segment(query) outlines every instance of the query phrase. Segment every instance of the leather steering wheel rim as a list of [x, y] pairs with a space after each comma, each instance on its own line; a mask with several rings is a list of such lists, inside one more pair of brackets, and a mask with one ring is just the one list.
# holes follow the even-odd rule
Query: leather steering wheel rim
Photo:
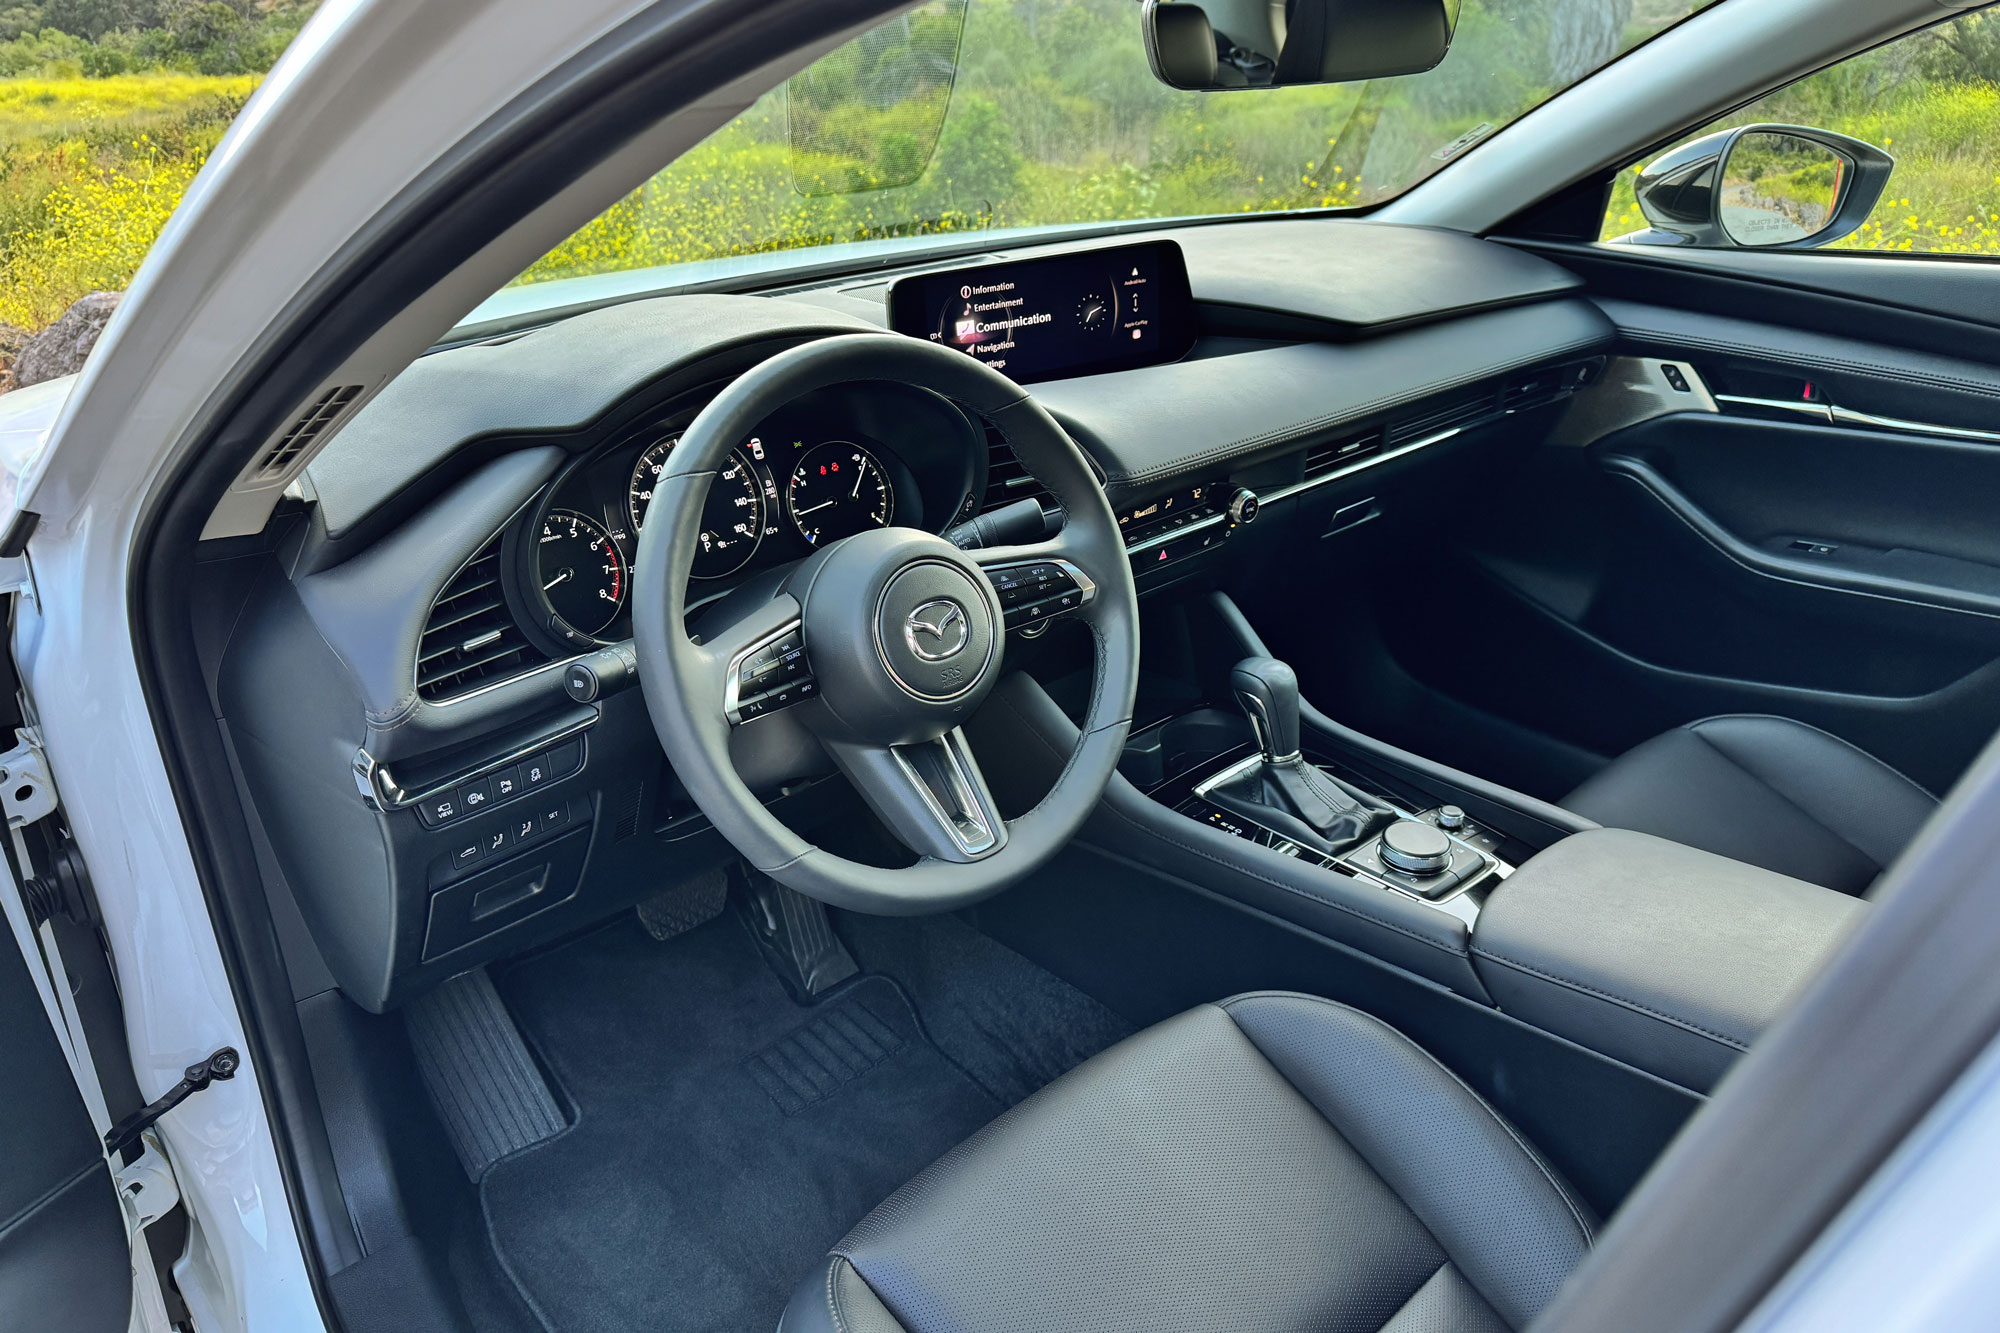
[[[951, 910], [994, 894], [1045, 864], [1081, 827], [1115, 772], [1129, 730], [1138, 677], [1139, 629], [1136, 593], [1120, 530], [1086, 458], [1057, 422], [1014, 382], [972, 357], [928, 342], [886, 333], [833, 336], [777, 353], [731, 383], [686, 428], [657, 481], [634, 561], [634, 641], [644, 697], [662, 748], [693, 800], [719, 832], [757, 869], [789, 887], [832, 905], [873, 914], [902, 915]], [[961, 553], [939, 539], [906, 531], [907, 559], [935, 564], [968, 561], [980, 567], [1060, 559], [1085, 573], [1095, 592], [1074, 615], [1089, 627], [1094, 641], [1093, 684], [1079, 739], [1049, 794], [1034, 809], [1006, 824], [991, 852], [952, 860], [923, 853], [913, 866], [890, 870], [846, 859], [809, 843], [776, 818], [744, 783], [732, 764], [721, 692], [727, 658], [792, 615], [803, 626], [808, 660], [844, 653], [844, 645], [813, 646], [813, 578], [850, 538], [804, 561], [778, 597], [708, 643], [695, 643], [685, 630], [688, 585], [709, 484], [728, 457], [771, 411], [815, 389], [864, 381], [899, 382], [936, 392], [991, 423], [1066, 514], [1061, 534], [1035, 545]], [[856, 766], [854, 745], [823, 735], [821, 740], [879, 812], [871, 775], [891, 765]], [[995, 648], [978, 684], [982, 696], [1000, 676], [1004, 634], [997, 597], [981, 577]], [[837, 728], [839, 705], [824, 696], [800, 708]]]

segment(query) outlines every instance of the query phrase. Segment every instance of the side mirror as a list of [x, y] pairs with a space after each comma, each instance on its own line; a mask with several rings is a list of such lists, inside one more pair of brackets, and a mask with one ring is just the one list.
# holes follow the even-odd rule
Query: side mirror
[[1648, 230], [1616, 238], [1619, 243], [1699, 246], [1709, 248], [1804, 249], [1822, 247], [1853, 233], [1867, 219], [1887, 184], [1895, 163], [1887, 153], [1862, 141], [1821, 129], [1761, 123], [1702, 137], [1654, 161], [1641, 171], [1635, 189], [1639, 208], [1651, 225]]
[[1455, 28], [1459, 0], [1144, 0], [1141, 19], [1143, 41], [1155, 79], [1179, 90], [1204, 91], [1358, 81], [1424, 72], [1436, 66], [1448, 52]]

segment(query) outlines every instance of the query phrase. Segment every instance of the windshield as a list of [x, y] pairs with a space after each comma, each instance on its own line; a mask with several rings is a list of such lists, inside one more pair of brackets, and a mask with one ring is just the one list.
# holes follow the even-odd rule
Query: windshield
[[1710, 0], [1462, 0], [1456, 36], [1446, 60], [1428, 73], [1361, 84], [1206, 93], [1172, 91], [1152, 78], [1141, 43], [1139, 4], [1121, 0], [933, 0], [842, 47], [769, 94], [527, 270], [520, 283], [797, 249], [951, 233], [1369, 205], [1404, 192], [1495, 131]]

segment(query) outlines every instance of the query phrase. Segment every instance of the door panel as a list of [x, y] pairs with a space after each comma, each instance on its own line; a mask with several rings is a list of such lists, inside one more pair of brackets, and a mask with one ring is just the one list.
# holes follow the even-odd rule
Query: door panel
[[[1421, 555], [1429, 585], [1450, 587], [1463, 632], [1452, 645], [1429, 640], [1408, 616], [1379, 615], [1382, 644], [1397, 667], [1427, 690], [1492, 721], [1492, 735], [1465, 740], [1490, 752], [1502, 728], [1527, 728], [1563, 750], [1608, 758], [1669, 727], [1721, 712], [1774, 712], [1841, 735], [1942, 794], [2000, 723], [2000, 351], [1991, 329], [1925, 310], [1949, 264], [1914, 264], [1903, 300], [1881, 306], [1878, 343], [1830, 331], [1856, 329], [1857, 292], [1819, 292], [1839, 258], [1798, 256], [1814, 266], [1804, 278], [1772, 257], [1689, 282], [1686, 256], [1650, 266], [1644, 254], [1606, 263], [1587, 253], [1573, 266], [1618, 296], [1601, 302], [1621, 327], [1621, 353], [1693, 366], [1723, 409], [1659, 415], [1580, 446], [1524, 442], [1490, 499], [1458, 535]], [[1994, 432], [1993, 441], [1829, 424], [1834, 406], [1969, 432]], [[1495, 776], [1555, 800], [1574, 772], [1544, 762]], [[1866, 293], [1888, 302], [1896, 265], [1870, 260]], [[1734, 310], [1755, 309], [1763, 323], [1709, 313], [1726, 292]], [[1996, 273], [1979, 267], [1966, 286], [1988, 291]]]
[[9, 935], [0, 938], [0, 1044], [7, 1066], [7, 1082], [0, 1096], [0, 1329], [73, 1329], [81, 1333], [115, 1333], [126, 1328], [133, 1281], [123, 1218], [100, 1144], [22, 956]]

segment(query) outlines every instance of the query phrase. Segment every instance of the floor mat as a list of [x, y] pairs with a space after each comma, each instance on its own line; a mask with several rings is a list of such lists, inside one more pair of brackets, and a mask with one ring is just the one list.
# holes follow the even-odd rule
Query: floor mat
[[757, 1330], [774, 1328], [793, 1287], [839, 1237], [881, 1199], [998, 1112], [1001, 1105], [931, 1046], [899, 987], [882, 977], [866, 977], [810, 1009], [792, 1002], [735, 919], [728, 914], [668, 943], [655, 942], [631, 917], [564, 947], [495, 973], [496, 986], [575, 1110], [570, 1131], [493, 1166], [480, 1191], [494, 1252], [532, 1309], [554, 1333], [607, 1333], [634, 1329]]

